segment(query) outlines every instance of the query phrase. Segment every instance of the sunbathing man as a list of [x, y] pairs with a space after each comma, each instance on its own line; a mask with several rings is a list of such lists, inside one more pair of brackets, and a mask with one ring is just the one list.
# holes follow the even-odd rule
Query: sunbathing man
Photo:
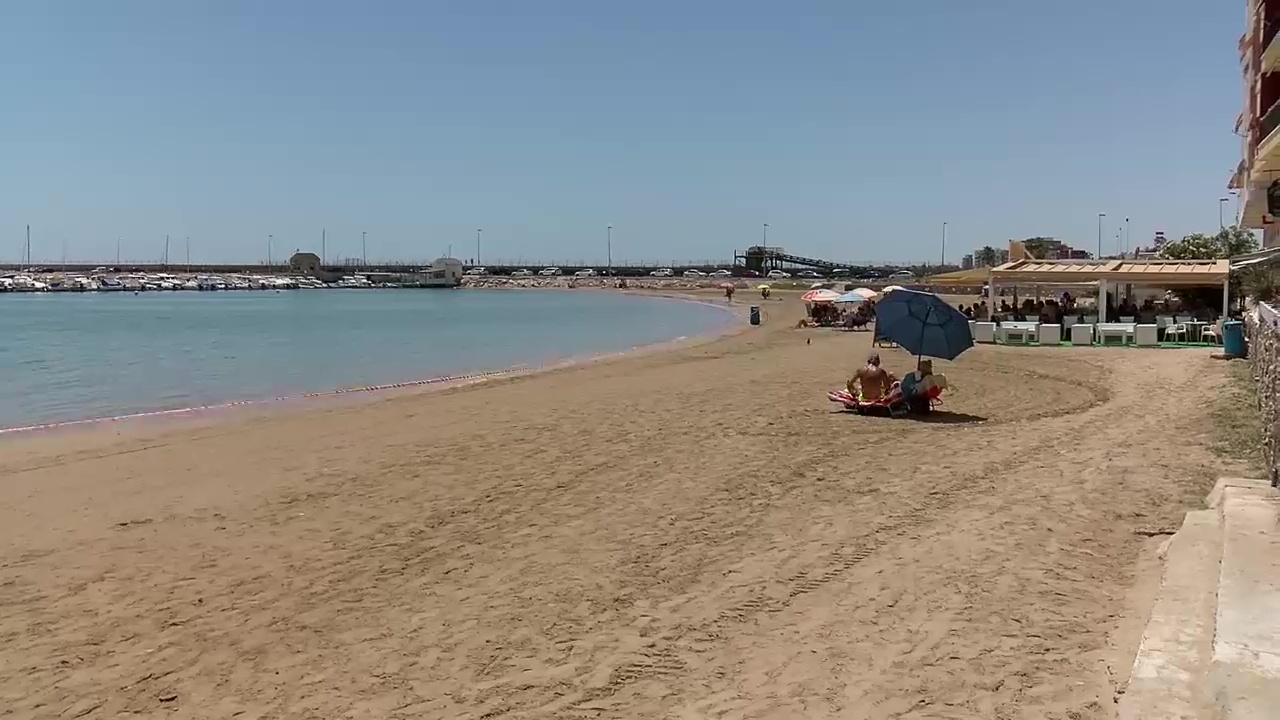
[[847, 387], [849, 394], [863, 402], [872, 402], [877, 401], [887, 396], [894, 381], [893, 376], [880, 366], [881, 362], [878, 354], [873, 354], [868, 357], [867, 364], [858, 370], [853, 378], [848, 382]]

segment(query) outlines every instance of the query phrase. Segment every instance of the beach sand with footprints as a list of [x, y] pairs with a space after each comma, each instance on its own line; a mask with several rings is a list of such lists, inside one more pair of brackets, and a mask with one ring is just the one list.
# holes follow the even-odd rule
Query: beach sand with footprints
[[[843, 384], [870, 350], [871, 334], [792, 329], [801, 312], [793, 299], [767, 303], [765, 326], [708, 342], [515, 378], [355, 403], [319, 403], [194, 420], [110, 425], [4, 438], [0, 447], [0, 717], [29, 718], [1111, 718], [1159, 577], [1153, 548], [1199, 500], [1219, 468], [1208, 439], [1210, 399], [1226, 374], [1202, 351], [979, 347], [937, 368], [950, 376], [949, 411], [923, 422], [837, 414], [824, 393]], [[885, 365], [902, 373], [912, 365], [903, 351], [885, 349]]]

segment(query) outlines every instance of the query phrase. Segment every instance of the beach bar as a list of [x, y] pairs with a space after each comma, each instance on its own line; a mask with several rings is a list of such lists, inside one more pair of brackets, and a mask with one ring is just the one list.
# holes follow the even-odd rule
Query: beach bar
[[1145, 260], [1120, 259], [1102, 260], [1048, 260], [1022, 259], [998, 266], [990, 271], [990, 297], [997, 298], [1000, 287], [1058, 287], [1096, 284], [1099, 318], [1102, 323], [1108, 322], [1106, 297], [1109, 289], [1131, 294], [1131, 287], [1156, 287], [1169, 289], [1193, 287], [1221, 287], [1224, 315], [1228, 307], [1229, 295], [1230, 261], [1226, 260]]

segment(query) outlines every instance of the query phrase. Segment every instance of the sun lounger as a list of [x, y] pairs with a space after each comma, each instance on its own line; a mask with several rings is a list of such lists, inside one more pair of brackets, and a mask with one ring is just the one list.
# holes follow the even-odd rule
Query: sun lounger
[[1125, 345], [1132, 338], [1135, 332], [1135, 325], [1130, 323], [1099, 323], [1096, 327], [1099, 345]]
[[1025, 322], [1011, 321], [1000, 324], [1000, 329], [1001, 337], [1006, 344], [1012, 344], [1016, 343], [1023, 344], [1028, 343], [1032, 337], [1036, 337], [1038, 332], [1038, 323], [1034, 322]]

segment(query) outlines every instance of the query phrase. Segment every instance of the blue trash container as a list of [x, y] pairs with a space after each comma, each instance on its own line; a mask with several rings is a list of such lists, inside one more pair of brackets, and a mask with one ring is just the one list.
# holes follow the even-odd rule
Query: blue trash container
[[1230, 320], [1223, 323], [1223, 348], [1224, 352], [1227, 356], [1245, 358], [1247, 353], [1242, 321]]
[[749, 321], [751, 325], [760, 325], [761, 321], [760, 310], [759, 306], [750, 306], [749, 311]]

